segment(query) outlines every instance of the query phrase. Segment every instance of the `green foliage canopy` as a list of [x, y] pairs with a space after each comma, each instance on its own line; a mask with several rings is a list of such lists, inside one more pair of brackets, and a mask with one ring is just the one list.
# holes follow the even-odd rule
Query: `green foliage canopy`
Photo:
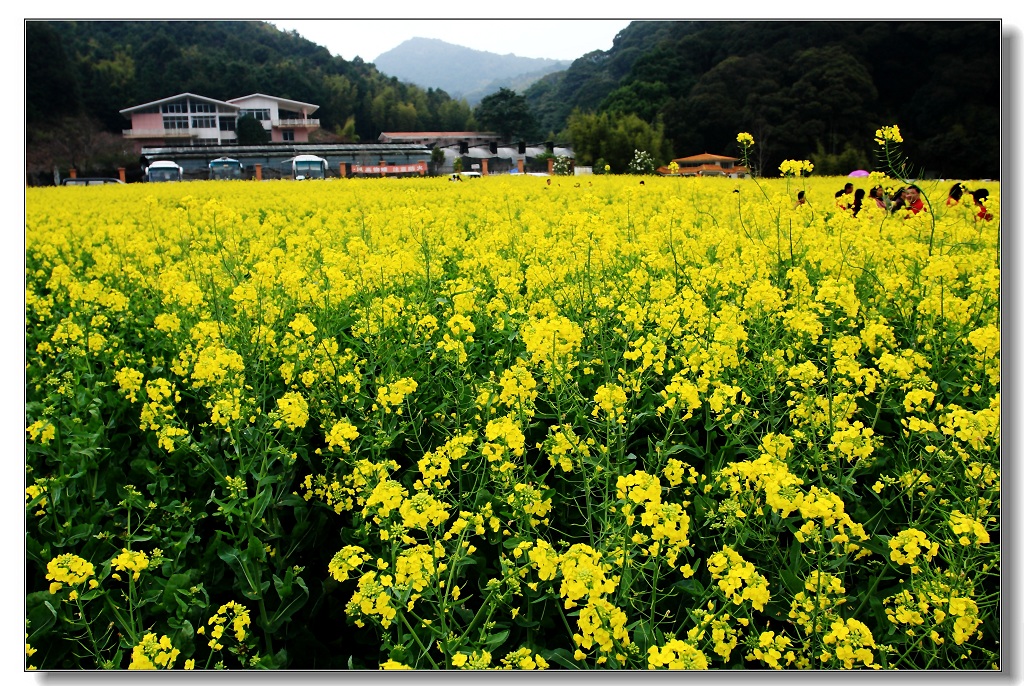
[[498, 133], [503, 141], [511, 141], [515, 137], [528, 137], [534, 134], [536, 125], [525, 97], [517, 94], [513, 90], [502, 88], [497, 92], [484, 97], [474, 111], [474, 117], [479, 124], [487, 129]]

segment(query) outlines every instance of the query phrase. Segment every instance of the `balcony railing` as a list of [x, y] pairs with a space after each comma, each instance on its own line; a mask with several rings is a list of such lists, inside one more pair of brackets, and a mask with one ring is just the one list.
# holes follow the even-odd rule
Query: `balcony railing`
[[320, 128], [319, 119], [277, 119], [272, 121], [273, 127], [277, 127]]
[[182, 129], [133, 129], [123, 130], [123, 136], [126, 138], [188, 138], [198, 136], [198, 130]]

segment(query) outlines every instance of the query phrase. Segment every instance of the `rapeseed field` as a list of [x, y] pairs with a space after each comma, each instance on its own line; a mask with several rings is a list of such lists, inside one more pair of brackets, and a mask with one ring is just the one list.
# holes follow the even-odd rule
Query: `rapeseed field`
[[[926, 211], [889, 213], [868, 201], [855, 216], [833, 197], [848, 179], [805, 176], [791, 163], [784, 179], [589, 177], [446, 179], [194, 182], [26, 190], [26, 665], [40, 669], [734, 669], [995, 669], [1000, 657], [1000, 184], [991, 181], [983, 215], [968, 196], [946, 205], [949, 182], [922, 181]], [[854, 180], [858, 188], [895, 183], [877, 176]]]

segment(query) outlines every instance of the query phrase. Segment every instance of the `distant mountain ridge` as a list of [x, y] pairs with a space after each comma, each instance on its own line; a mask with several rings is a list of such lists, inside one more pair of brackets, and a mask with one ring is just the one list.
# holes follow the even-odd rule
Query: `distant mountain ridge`
[[453, 97], [466, 99], [472, 104], [502, 87], [511, 88], [520, 92], [547, 74], [567, 68], [572, 62], [567, 60], [521, 57], [514, 54], [500, 54], [463, 47], [437, 39], [415, 37], [376, 57], [373, 63], [380, 72], [424, 88], [442, 89]]

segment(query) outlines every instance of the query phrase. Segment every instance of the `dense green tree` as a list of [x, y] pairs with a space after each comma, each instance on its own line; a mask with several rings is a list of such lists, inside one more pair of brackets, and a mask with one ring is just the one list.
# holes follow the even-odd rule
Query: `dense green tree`
[[25, 74], [26, 122], [28, 126], [44, 125], [52, 118], [77, 114], [80, 106], [78, 84], [73, 66], [64, 50], [60, 36], [49, 24], [42, 22], [26, 22], [26, 70]]
[[[537, 126], [510, 139], [566, 132], [573, 111], [635, 115], [652, 126], [661, 116], [668, 144], [680, 154], [708, 151], [735, 155], [735, 135], [740, 130], [752, 132], [758, 142], [752, 151], [754, 166], [771, 175], [783, 159], [808, 159], [821, 144], [826, 153], [840, 155], [849, 147], [867, 153], [876, 127], [897, 122], [904, 133], [906, 153], [929, 175], [983, 178], [999, 176], [1000, 24], [996, 21], [635, 21], [618, 34], [609, 50], [583, 54], [566, 70], [545, 76], [521, 93]], [[425, 91], [384, 75], [359, 58], [347, 61], [293, 33], [256, 21], [30, 21], [26, 23], [26, 121], [29, 146], [51, 118], [76, 112], [91, 117], [112, 134], [126, 127], [119, 109], [188, 91], [223, 100], [259, 91], [321, 105], [317, 115], [324, 131], [335, 131], [351, 122], [353, 138], [372, 141], [386, 128], [461, 130], [482, 127], [467, 104], [438, 89]]]
[[536, 124], [525, 98], [506, 88], [502, 88], [497, 92], [484, 97], [474, 111], [474, 117], [481, 126], [498, 133], [503, 141], [511, 141], [516, 138], [531, 137], [535, 131]]
[[438, 130], [443, 131], [455, 131], [472, 130], [468, 123], [472, 117], [472, 113], [470, 107], [465, 99], [458, 100], [449, 100], [441, 104], [438, 109]]
[[240, 145], [261, 145], [270, 142], [270, 135], [259, 121], [250, 115], [245, 115], [238, 118], [236, 130], [237, 142]]
[[843, 176], [854, 170], [861, 169], [870, 169], [871, 161], [865, 151], [848, 142], [842, 151], [838, 153], [827, 151], [823, 144], [819, 141], [815, 152], [811, 153], [807, 158], [814, 164], [814, 173], [820, 175]]
[[614, 170], [625, 170], [633, 159], [637, 150], [645, 151], [650, 154], [656, 167], [666, 163], [672, 158], [672, 150], [664, 136], [664, 127], [660, 122], [650, 125], [634, 114], [617, 115], [606, 112], [599, 114], [577, 112], [571, 115], [568, 126], [569, 135], [578, 163], [582, 165], [594, 165], [601, 161], [610, 165]]
[[869, 122], [869, 115], [873, 110], [877, 97], [877, 91], [867, 67], [842, 47], [833, 45], [805, 50], [797, 55], [793, 65], [794, 78], [791, 92], [797, 105], [795, 113], [801, 122], [805, 136], [811, 140], [823, 142], [828, 153], [834, 154], [855, 137], [866, 141], [875, 128]]
[[325, 132], [343, 131], [347, 140], [374, 140], [384, 128], [463, 130], [473, 124], [469, 105], [437, 89], [428, 92], [384, 75], [360, 59], [345, 60], [292, 32], [283, 32], [266, 23], [253, 21], [28, 21], [26, 27], [28, 140], [34, 140], [34, 130], [61, 115], [79, 113], [94, 118], [108, 132], [118, 135], [127, 123], [118, 110], [185, 91], [224, 100], [260, 91], [320, 106], [317, 115]]
[[660, 113], [673, 148], [682, 155], [706, 151], [736, 155], [735, 134], [749, 130], [759, 142], [752, 151], [754, 166], [771, 175], [783, 159], [808, 158], [821, 145], [829, 154], [842, 155], [849, 146], [862, 155], [872, 147], [872, 132], [881, 125], [898, 123], [907, 141], [905, 151], [931, 175], [990, 177], [998, 176], [999, 144], [999, 23], [995, 21], [855, 21], [659, 22], [633, 22], [617, 36], [611, 49], [582, 56], [566, 71], [549, 75], [524, 91], [544, 130], [560, 130], [573, 111], [635, 113], [650, 122]]
[[430, 161], [431, 175], [437, 175], [445, 159], [444, 149], [435, 146], [431, 151]]
[[618, 88], [610, 93], [601, 104], [600, 110], [617, 114], [634, 114], [647, 121], [653, 121], [671, 99], [671, 91], [665, 84], [659, 81], [653, 82], [637, 81]]

